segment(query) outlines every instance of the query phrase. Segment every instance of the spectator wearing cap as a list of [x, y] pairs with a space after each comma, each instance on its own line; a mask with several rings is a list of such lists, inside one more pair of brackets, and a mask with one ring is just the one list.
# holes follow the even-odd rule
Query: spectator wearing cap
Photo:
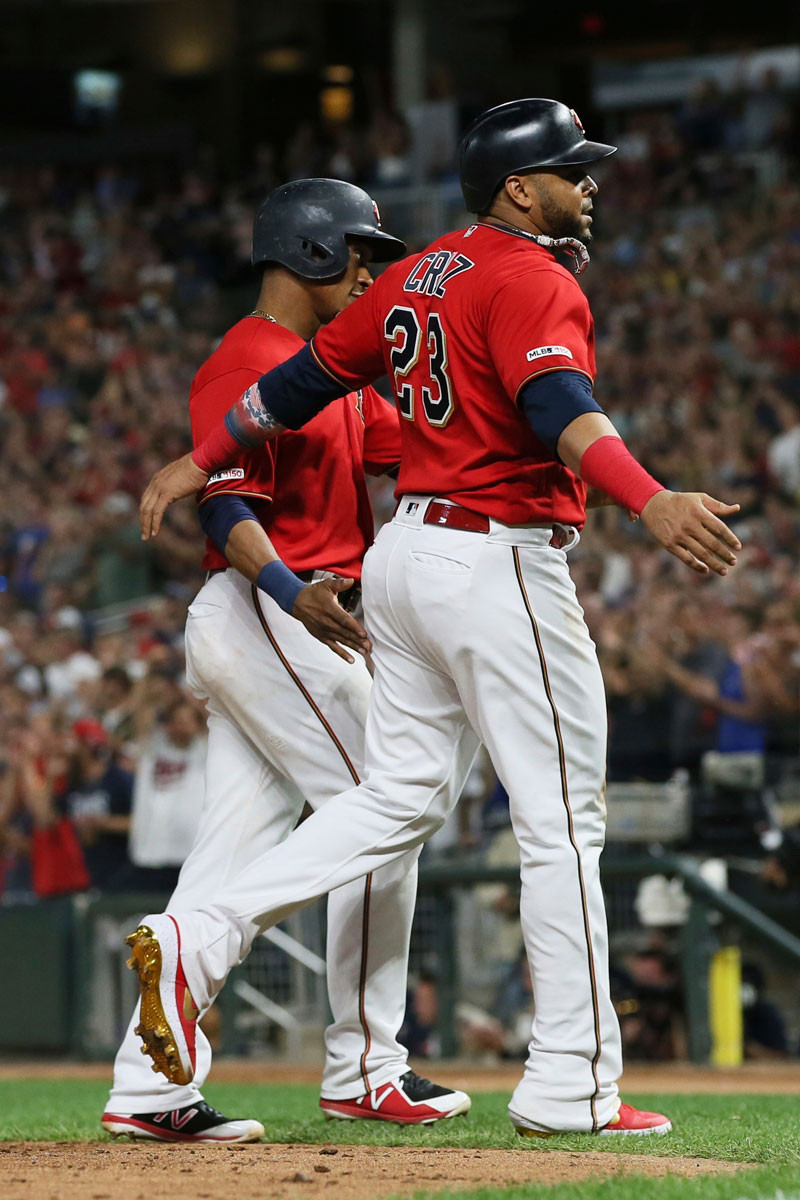
[[70, 605], [57, 610], [50, 623], [49, 642], [49, 662], [44, 666], [43, 674], [47, 695], [55, 701], [71, 698], [85, 684], [94, 683], [100, 676], [101, 668], [97, 660], [84, 646], [83, 618], [78, 610]]
[[70, 765], [70, 782], [64, 801], [64, 807], [74, 824], [83, 848], [91, 886], [104, 891], [125, 890], [129, 864], [127, 849], [133, 788], [133, 776], [113, 762], [108, 734], [99, 722], [83, 718], [73, 725], [75, 748]]

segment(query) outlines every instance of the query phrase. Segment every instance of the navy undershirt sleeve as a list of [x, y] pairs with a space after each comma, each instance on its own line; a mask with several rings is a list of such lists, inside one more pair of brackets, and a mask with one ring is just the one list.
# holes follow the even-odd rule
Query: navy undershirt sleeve
[[528, 382], [519, 394], [519, 405], [537, 437], [557, 456], [557, 444], [562, 432], [574, 419], [588, 412], [604, 412], [593, 396], [591, 383], [587, 376], [577, 371], [565, 369], [548, 372], [538, 376]]
[[246, 520], [259, 521], [250, 505], [239, 495], [222, 493], [211, 497], [199, 507], [198, 512], [200, 523], [204, 531], [220, 552], [224, 554], [231, 530], [240, 522]]
[[347, 394], [353, 388], [336, 380], [322, 368], [307, 345], [290, 358], [261, 377], [258, 382], [262, 403], [276, 422], [290, 429], [296, 430], [300, 428], [332, 401]]

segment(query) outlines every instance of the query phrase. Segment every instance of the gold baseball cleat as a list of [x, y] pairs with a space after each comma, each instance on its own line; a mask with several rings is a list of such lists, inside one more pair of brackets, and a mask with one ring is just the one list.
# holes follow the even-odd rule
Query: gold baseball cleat
[[174, 1084], [185, 1085], [192, 1081], [194, 1071], [193, 1059], [195, 1020], [181, 1011], [188, 996], [178, 962], [182, 985], [179, 1005], [176, 982], [162, 977], [175, 974], [175, 970], [164, 972], [164, 951], [158, 935], [150, 925], [142, 924], [124, 940], [133, 952], [126, 965], [138, 974], [140, 990], [140, 1020], [134, 1031], [142, 1040], [141, 1052], [153, 1060], [153, 1071], [163, 1075]]

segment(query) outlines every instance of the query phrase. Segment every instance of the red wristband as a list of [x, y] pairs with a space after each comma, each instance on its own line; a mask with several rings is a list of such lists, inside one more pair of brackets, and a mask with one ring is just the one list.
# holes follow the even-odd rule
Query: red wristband
[[221, 424], [212, 431], [192, 452], [191, 456], [194, 463], [207, 474], [211, 475], [226, 466], [240, 455], [245, 447], [233, 437], [225, 424]]
[[665, 489], [636, 460], [630, 453], [621, 438], [609, 435], [596, 439], [585, 451], [580, 461], [580, 477], [586, 483], [604, 492], [623, 507], [640, 514], [653, 495]]

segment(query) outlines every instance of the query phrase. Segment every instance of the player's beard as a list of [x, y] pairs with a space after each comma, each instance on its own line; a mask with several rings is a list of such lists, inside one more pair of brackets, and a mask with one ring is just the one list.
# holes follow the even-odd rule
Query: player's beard
[[545, 225], [542, 232], [554, 238], [574, 238], [587, 245], [592, 241], [592, 235], [590, 228], [582, 223], [583, 212], [577, 215], [560, 205], [547, 188], [543, 181], [537, 181], [537, 188], [541, 214]]

